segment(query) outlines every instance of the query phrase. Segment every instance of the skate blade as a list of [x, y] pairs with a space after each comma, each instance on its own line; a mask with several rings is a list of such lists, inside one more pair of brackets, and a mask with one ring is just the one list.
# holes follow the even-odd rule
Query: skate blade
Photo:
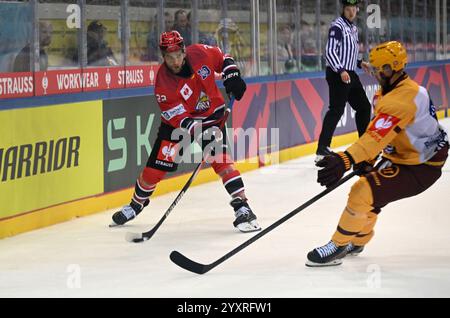
[[312, 262], [308, 260], [305, 264], [308, 267], [322, 267], [337, 266], [342, 264], [343, 263], [342, 259], [336, 259], [332, 261], [327, 263], [318, 263]]
[[113, 222], [114, 223], [109, 224], [108, 226], [109, 228], [113, 228], [123, 226], [118, 224], [117, 224]]
[[236, 227], [239, 231], [243, 233], [247, 233], [259, 231], [261, 230], [261, 228], [257, 222], [255, 221], [257, 220], [254, 220], [250, 222], [246, 222], [238, 224]]
[[361, 252], [357, 252], [359, 253], [352, 253], [346, 254], [351, 256], [353, 257], [357, 257], [356, 256], [360, 255]]
[[364, 250], [364, 248], [355, 250], [352, 251], [347, 253], [346, 255], [349, 256], [355, 257], [361, 254]]

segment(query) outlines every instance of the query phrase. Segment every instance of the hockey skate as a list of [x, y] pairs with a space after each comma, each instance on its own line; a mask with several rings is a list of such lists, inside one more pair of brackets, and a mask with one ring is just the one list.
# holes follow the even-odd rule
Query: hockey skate
[[333, 152], [330, 147], [319, 146], [316, 152], [315, 164], [317, 165], [318, 162], [322, 160], [325, 156], [332, 155], [333, 153]]
[[233, 224], [235, 228], [244, 233], [247, 233], [262, 230], [258, 223], [256, 215], [253, 213], [248, 204], [247, 201], [239, 197], [235, 197], [230, 203], [234, 210], [236, 218]]
[[114, 227], [123, 225], [128, 222], [135, 218], [143, 209], [144, 207], [148, 205], [149, 201], [148, 199], [144, 204], [143, 207], [133, 201], [128, 205], [123, 206], [121, 210], [113, 214], [112, 219], [113, 222], [108, 226], [110, 227]]
[[308, 253], [307, 258], [308, 259], [305, 265], [308, 267], [315, 267], [336, 266], [342, 264], [342, 260], [347, 254], [347, 246], [337, 247], [333, 241], [330, 242], [323, 246], [316, 248]]
[[351, 243], [349, 244], [348, 244], [346, 248], [347, 254], [348, 255], [352, 256], [356, 256], [360, 254], [364, 249], [364, 246], [356, 246]]

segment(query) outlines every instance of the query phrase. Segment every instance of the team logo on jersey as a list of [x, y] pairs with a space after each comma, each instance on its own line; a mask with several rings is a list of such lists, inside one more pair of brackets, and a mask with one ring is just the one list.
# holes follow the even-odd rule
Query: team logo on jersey
[[190, 98], [193, 93], [192, 89], [189, 87], [187, 83], [181, 88], [180, 92], [182, 96], [186, 101]]
[[393, 116], [386, 114], [381, 113], [373, 120], [371, 125], [368, 130], [369, 134], [378, 141], [382, 138], [386, 136], [398, 123], [401, 120]]
[[432, 147], [436, 147], [436, 151], [438, 151], [443, 148], [448, 144], [448, 138], [447, 133], [443, 130], [439, 128], [439, 133], [427, 139], [428, 140], [424, 142], [425, 147], [428, 149]]
[[433, 118], [437, 119], [436, 110], [436, 108], [432, 100], [430, 98], [429, 109], [430, 114]]
[[160, 160], [167, 162], [174, 162], [174, 160], [176, 152], [176, 144], [172, 143], [169, 141], [163, 140], [161, 143], [160, 150], [158, 153], [157, 159]]
[[202, 80], [205, 80], [211, 73], [210, 69], [206, 66], [204, 65], [196, 72], [201, 76]]
[[399, 174], [400, 170], [399, 166], [395, 165], [392, 165], [392, 166], [379, 170], [379, 174], [385, 178], [393, 178], [397, 176]]
[[391, 128], [393, 124], [390, 118], [381, 118], [377, 120], [374, 125], [377, 131], [378, 130], [385, 130]]
[[196, 112], [203, 112], [210, 108], [210, 101], [208, 96], [202, 91], [198, 100], [195, 108]]

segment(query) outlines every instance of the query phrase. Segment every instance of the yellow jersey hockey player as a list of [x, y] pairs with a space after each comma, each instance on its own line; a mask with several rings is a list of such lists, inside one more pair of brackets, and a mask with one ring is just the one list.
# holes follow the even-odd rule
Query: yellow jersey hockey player
[[[370, 51], [371, 71], [381, 86], [374, 103], [375, 115], [364, 134], [344, 152], [337, 153], [327, 156], [317, 164], [322, 168], [318, 173], [318, 182], [327, 187], [336, 183], [352, 167], [361, 173], [359, 180], [352, 186], [347, 203], [336, 230], [329, 243], [308, 252], [306, 266], [315, 267], [339, 265], [347, 254], [358, 255], [374, 235], [374, 227], [381, 209], [391, 202], [420, 194], [434, 184], [441, 177], [441, 170], [444, 165], [448, 155], [449, 146], [447, 134], [437, 120], [435, 108], [426, 89], [410, 79], [404, 70], [407, 60], [407, 52], [400, 42], [390, 41], [379, 45]], [[382, 159], [373, 169], [371, 163], [382, 151]]]

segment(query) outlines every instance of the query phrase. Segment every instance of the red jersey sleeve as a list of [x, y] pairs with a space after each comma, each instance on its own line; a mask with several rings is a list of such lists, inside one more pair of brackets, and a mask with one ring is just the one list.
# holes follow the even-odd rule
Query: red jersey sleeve
[[222, 73], [224, 60], [226, 57], [223, 53], [219, 47], [210, 46], [206, 45], [202, 45], [204, 51], [207, 55], [211, 65], [214, 67], [214, 71], [217, 73]]

